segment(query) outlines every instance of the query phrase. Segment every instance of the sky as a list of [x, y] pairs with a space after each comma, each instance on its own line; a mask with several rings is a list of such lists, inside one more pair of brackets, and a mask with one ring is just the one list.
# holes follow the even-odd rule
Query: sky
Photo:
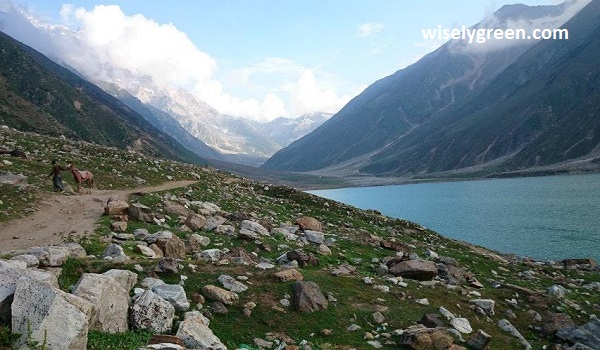
[[[105, 1], [101, 0], [68, 1], [56, 0], [0, 0], [0, 13], [9, 4], [16, 5], [29, 21], [40, 27], [70, 31], [85, 43], [84, 54], [66, 46], [61, 49], [82, 65], [88, 64], [88, 74], [100, 74], [100, 67], [111, 65], [149, 75], [155, 80], [184, 88], [222, 113], [266, 121], [282, 116], [293, 117], [316, 111], [335, 113], [370, 84], [411, 64], [441, 45], [443, 41], [423, 39], [421, 30], [434, 27], [455, 28], [473, 25], [505, 4], [519, 2], [529, 5], [557, 4], [557, 0], [418, 0], [124, 0]], [[32, 35], [30, 39], [35, 41], [40, 35]], [[92, 60], [88, 54], [93, 51], [95, 55]]]

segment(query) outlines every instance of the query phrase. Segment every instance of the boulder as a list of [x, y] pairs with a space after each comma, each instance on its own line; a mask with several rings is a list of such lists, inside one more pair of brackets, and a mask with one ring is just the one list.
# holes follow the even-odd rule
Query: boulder
[[25, 263], [27, 268], [28, 267], [38, 267], [40, 262], [39, 263], [39, 259], [35, 256], [30, 254], [23, 254], [21, 255], [14, 256], [9, 260], [16, 261], [21, 261]]
[[169, 258], [163, 258], [153, 267], [153, 271], [157, 273], [178, 273], [179, 264], [177, 260], [173, 258], [167, 257]]
[[319, 259], [311, 253], [307, 253], [300, 249], [295, 250], [286, 253], [287, 259], [290, 261], [298, 261], [298, 266], [302, 267], [309, 266], [315, 266], [319, 265]]
[[185, 225], [188, 227], [193, 231], [198, 231], [203, 229], [207, 222], [207, 220], [203, 215], [197, 214], [191, 214], [186, 218]]
[[147, 290], [135, 297], [130, 308], [129, 317], [129, 322], [134, 329], [139, 329], [148, 330], [157, 333], [167, 333], [171, 331], [175, 312], [175, 308], [166, 300], [150, 290]]
[[310, 230], [305, 230], [304, 232], [304, 236], [308, 242], [318, 244], [322, 244], [324, 241], [324, 235], [322, 232]]
[[452, 265], [442, 264], [438, 264], [438, 276], [443, 280], [449, 285], [462, 285], [467, 283], [467, 277], [468, 273], [462, 268]]
[[[13, 334], [22, 334], [13, 344], [15, 349], [19, 349], [29, 341], [33, 341], [39, 344], [45, 344], [46, 349], [82, 350], [87, 348], [88, 320], [86, 314], [66, 299], [68, 294], [44, 283], [28, 278], [22, 278], [17, 281], [12, 308], [12, 316], [11, 329]], [[80, 299], [78, 305], [87, 305], [88, 309], [92, 307], [85, 301]], [[71, 296], [67, 297], [72, 300], [77, 297]]]
[[0, 268], [0, 323], [9, 324], [11, 319], [11, 306], [19, 278], [27, 277], [37, 281], [42, 282], [58, 289], [59, 288], [57, 277], [53, 274], [43, 270], [8, 267], [4, 267]]
[[127, 225], [129, 224], [125, 221], [116, 221], [111, 223], [111, 228], [113, 231], [120, 232], [125, 232], [127, 229]]
[[227, 350], [225, 346], [209, 327], [209, 320], [197, 311], [185, 313], [184, 319], [180, 324], [176, 336], [182, 340], [186, 347], [190, 349], [209, 350]]
[[591, 316], [589, 322], [578, 327], [574, 326], [563, 328], [556, 332], [557, 337], [575, 344], [580, 344], [588, 347], [592, 349], [600, 349], [600, 321], [596, 316]]
[[152, 287], [152, 291], [161, 297], [169, 302], [173, 305], [176, 310], [181, 311], [186, 311], [190, 308], [190, 304], [187, 299], [186, 293], [182, 285], [160, 284]]
[[206, 285], [201, 290], [202, 294], [207, 298], [211, 300], [220, 302], [227, 305], [231, 305], [239, 301], [239, 296], [234, 292], [229, 291], [225, 289], [212, 285]]
[[111, 277], [117, 281], [125, 290], [128, 294], [132, 290], [133, 286], [137, 283], [138, 275], [132, 271], [116, 269], [112, 269], [103, 273], [103, 275]]
[[113, 200], [108, 202], [104, 209], [104, 211], [106, 215], [126, 215], [128, 214], [129, 204], [128, 202], [121, 200]]
[[92, 303], [97, 310], [89, 325], [91, 329], [111, 333], [124, 332], [128, 330], [127, 314], [129, 305], [129, 296], [127, 291], [114, 278], [100, 274], [88, 273], [84, 273], [73, 289], [73, 294], [82, 298]]
[[129, 257], [125, 254], [123, 248], [119, 245], [114, 243], [110, 243], [112, 244], [107, 245], [102, 255], [102, 258], [105, 259], [111, 260], [117, 262], [123, 262], [129, 259]]
[[411, 248], [406, 244], [405, 243], [388, 240], [382, 240], [378, 243], [382, 248], [390, 250], [393, 250], [397, 252], [402, 252], [404, 256], [409, 256], [411, 253]]
[[142, 204], [138, 203], [132, 203], [129, 207], [127, 211], [129, 218], [138, 220], [149, 223], [154, 223], [154, 216], [152, 213], [150, 208]]
[[253, 221], [247, 220], [243, 220], [241, 224], [240, 230], [240, 234], [242, 234], [242, 231], [246, 231], [250, 232], [249, 236], [254, 236], [257, 238], [261, 236], [269, 236], [270, 234], [268, 230], [265, 227], [258, 223]]
[[551, 313], [543, 318], [543, 324], [542, 328], [545, 334], [554, 335], [559, 330], [565, 328], [573, 327], [575, 325], [572, 319], [568, 314], [562, 313]]
[[489, 316], [494, 316], [495, 312], [494, 311], [495, 301], [490, 299], [474, 299], [469, 301], [469, 303], [476, 306], [480, 308]]
[[164, 211], [167, 213], [173, 214], [181, 216], [186, 217], [190, 214], [190, 210], [181, 205], [180, 204], [169, 201], [165, 201], [164, 204]]
[[443, 327], [445, 326], [443, 321], [438, 315], [431, 313], [423, 315], [423, 316], [419, 322], [421, 324], [428, 328], [434, 328]]
[[434, 349], [450, 349], [453, 344], [453, 339], [445, 328], [427, 328], [421, 325], [413, 326], [403, 331], [401, 343], [417, 350]]
[[450, 322], [450, 323], [454, 329], [455, 329], [461, 333], [465, 334], [469, 334], [472, 333], [472, 328], [469, 321], [465, 318], [453, 318]]
[[226, 219], [220, 216], [209, 216], [208, 218], [207, 216], [207, 221], [205, 226], [204, 229], [208, 231], [212, 231], [226, 222]]
[[225, 289], [235, 293], [240, 293], [245, 291], [249, 288], [248, 287], [231, 276], [227, 275], [221, 275], [218, 277], [218, 281], [222, 284]]
[[202, 248], [208, 246], [210, 243], [210, 238], [203, 236], [193, 233], [195, 234], [191, 234], [188, 240], [189, 246], [191, 251], [194, 253], [201, 252]]
[[498, 321], [498, 326], [503, 330], [512, 336], [519, 340], [519, 342], [523, 345], [526, 350], [528, 350], [532, 349], [532, 347], [529, 343], [523, 336], [509, 321], [505, 319], [502, 319]]
[[161, 249], [163, 252], [165, 257], [168, 257], [180, 259], [184, 258], [186, 253], [186, 248], [184, 243], [178, 236], [174, 235], [169, 239], [157, 239], [156, 243]]
[[300, 272], [295, 269], [289, 269], [285, 270], [274, 273], [274, 275], [279, 281], [284, 282], [295, 281], [299, 281], [303, 280], [303, 276]]
[[197, 210], [197, 212], [203, 215], [210, 216], [217, 214], [221, 212], [221, 210], [216, 204], [209, 202], [193, 201], [189, 204]]
[[468, 344], [472, 349], [477, 350], [483, 350], [487, 347], [490, 342], [492, 338], [490, 335], [485, 332], [479, 329], [476, 333], [471, 336], [467, 342], [467, 346]]
[[44, 247], [36, 247], [30, 248], [26, 250], [26, 254], [33, 255], [38, 258], [39, 262], [39, 266], [46, 267], [57, 267], [62, 266], [71, 255], [71, 252], [69, 248], [62, 246], [48, 246]]
[[157, 256], [156, 252], [144, 244], [137, 244], [135, 248], [135, 251], [142, 254], [144, 256], [150, 258], [156, 258]]
[[436, 276], [438, 271], [435, 263], [429, 261], [419, 260], [409, 260], [398, 263], [389, 268], [389, 273], [395, 276], [400, 276], [406, 278], [418, 280], [431, 280]]
[[216, 262], [220, 260], [222, 255], [222, 251], [220, 249], [214, 248], [213, 249], [209, 249], [201, 251], [201, 252], [194, 255], [195, 259], [197, 259], [209, 262]]
[[215, 233], [223, 235], [234, 236], [236, 235], [235, 231], [235, 227], [231, 225], [220, 225], [215, 229]]
[[316, 283], [308, 281], [298, 281], [293, 284], [293, 300], [295, 309], [301, 312], [312, 312], [327, 309], [328, 305], [328, 301], [322, 293], [319, 287]]
[[307, 216], [303, 216], [296, 219], [295, 223], [300, 229], [304, 231], [307, 230], [317, 231], [321, 232], [323, 229], [321, 224], [319, 221], [312, 217]]

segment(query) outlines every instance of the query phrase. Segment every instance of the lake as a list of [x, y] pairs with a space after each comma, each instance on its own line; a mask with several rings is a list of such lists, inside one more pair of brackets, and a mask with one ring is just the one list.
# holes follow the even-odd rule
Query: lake
[[499, 251], [545, 260], [554, 260], [590, 257], [600, 261], [600, 174], [556, 176], [416, 184], [309, 191], [314, 194], [364, 209], [375, 209], [388, 216], [409, 220], [420, 224], [445, 236], [472, 243]]

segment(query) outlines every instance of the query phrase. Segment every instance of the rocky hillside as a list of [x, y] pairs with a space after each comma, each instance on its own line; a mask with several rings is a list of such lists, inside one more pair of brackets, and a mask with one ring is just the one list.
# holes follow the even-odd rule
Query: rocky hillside
[[183, 161], [201, 163], [200, 157], [184, 147], [174, 139], [158, 130], [141, 116], [101, 89], [53, 62], [38, 52], [18, 42], [0, 31], [0, 124], [7, 125], [22, 130], [57, 136], [62, 135], [73, 140], [82, 140], [108, 146], [127, 148]]
[[[412, 222], [383, 216], [375, 211], [364, 211], [290, 188], [257, 182], [211, 169], [148, 158], [119, 150], [22, 133], [0, 128], [0, 145], [23, 150], [20, 154], [5, 153], [0, 162], [0, 179], [21, 172], [20, 183], [2, 185], [0, 211], [7, 212], [4, 221], [25, 213], [14, 209], [28, 202], [32, 211], [39, 207], [34, 198], [51, 198], [57, 206], [64, 194], [49, 194], [49, 185], [40, 181], [52, 155], [75, 157], [110, 170], [98, 174], [98, 184], [126, 187], [175, 179], [196, 180], [191, 186], [157, 193], [136, 192], [125, 201], [113, 200], [98, 202], [98, 210], [105, 213], [95, 232], [81, 236], [65, 235], [63, 245], [30, 248], [11, 252], [3, 250], [0, 265], [0, 346], [11, 348], [78, 349], [537, 349], [599, 349], [600, 322], [595, 316], [600, 310], [600, 276], [596, 262], [584, 257], [556, 262], [545, 262], [505, 255], [445, 238]], [[94, 188], [88, 196], [99, 196], [103, 190]]]

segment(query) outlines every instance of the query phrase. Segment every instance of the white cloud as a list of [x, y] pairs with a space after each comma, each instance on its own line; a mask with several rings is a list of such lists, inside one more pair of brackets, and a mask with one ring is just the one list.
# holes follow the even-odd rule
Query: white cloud
[[[347, 99], [339, 97], [334, 90], [320, 85], [312, 74], [304, 74], [306, 68], [292, 60], [274, 57], [266, 59], [252, 66], [220, 74], [228, 78], [221, 82], [217, 77], [218, 64], [215, 59], [198, 48], [187, 35], [171, 24], [160, 24], [139, 14], [128, 16], [116, 5], [98, 5], [91, 10], [71, 5], [64, 5], [60, 13], [61, 23], [57, 25], [51, 24], [26, 9], [14, 6], [10, 0], [0, 0], [2, 12], [12, 12], [6, 16], [0, 13], [0, 22], [8, 33], [52, 58], [61, 61], [77, 70], [89, 79], [96, 81], [120, 81], [133, 86], [139, 82], [131, 81], [132, 73], [157, 84], [167, 84], [175, 88], [183, 87], [222, 113], [262, 120], [269, 120], [282, 116], [299, 116], [298, 111], [337, 111]], [[226, 86], [246, 88], [234, 94]], [[291, 91], [281, 87], [295, 85]], [[371, 31], [381, 29], [376, 25]]]
[[305, 69], [296, 82], [290, 84], [286, 87], [290, 92], [292, 100], [292, 112], [297, 116], [312, 112], [320, 112], [335, 113], [345, 105], [353, 96], [338, 96], [336, 92], [332, 87], [324, 86], [318, 83], [313, 72], [309, 69]]
[[359, 26], [357, 32], [357, 36], [360, 37], [367, 37], [379, 32], [384, 29], [384, 25], [380, 23], [364, 23]]

